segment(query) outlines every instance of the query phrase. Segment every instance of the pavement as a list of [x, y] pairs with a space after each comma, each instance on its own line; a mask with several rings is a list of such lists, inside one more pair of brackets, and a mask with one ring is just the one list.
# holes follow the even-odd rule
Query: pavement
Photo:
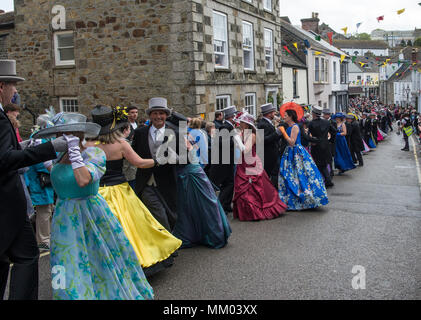
[[[240, 222], [229, 217], [233, 232], [226, 248], [217, 250], [202, 247], [180, 250], [174, 265], [149, 279], [155, 293], [155, 298], [161, 300], [217, 300], [342, 299], [347, 300], [364, 299], [421, 299], [421, 197], [420, 150], [413, 151], [413, 141], [410, 152], [401, 151], [404, 139], [392, 132], [385, 142], [380, 143], [377, 149], [364, 156], [365, 165], [334, 178], [335, 187], [328, 190], [330, 204], [316, 210], [300, 212], [291, 212], [280, 218], [271, 221], [253, 222]], [[39, 299], [51, 300], [51, 282], [49, 256], [45, 255], [40, 260], [40, 276]], [[358, 283], [363, 289], [355, 288]]]

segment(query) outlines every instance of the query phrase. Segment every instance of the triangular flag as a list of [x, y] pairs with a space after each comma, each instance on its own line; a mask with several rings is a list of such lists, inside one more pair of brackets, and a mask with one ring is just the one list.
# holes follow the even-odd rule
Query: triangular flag
[[357, 26], [356, 24], [357, 28], [357, 29], [362, 25], [362, 21], [361, 23], [357, 23]]
[[323, 53], [322, 52], [316, 51], [314, 53], [315, 55], [319, 55]]
[[333, 39], [332, 41], [333, 37], [333, 32], [328, 32], [327, 35], [328, 36], [330, 45], [334, 44], [333, 43]]
[[384, 20], [384, 16], [379, 16], [381, 17], [377, 17], [377, 21], [379, 22]]
[[354, 63], [357, 57], [353, 56], [355, 57], [352, 57], [352, 62]]
[[306, 39], [305, 38], [304, 43], [306, 47], [306, 48], [310, 48], [311, 47], [310, 42]]
[[343, 28], [340, 30], [343, 30], [345, 35], [347, 34], [348, 27]]
[[400, 9], [402, 10], [398, 10], [397, 13], [399, 15], [405, 12], [405, 9]]
[[314, 40], [321, 41], [321, 36], [320, 35], [316, 35], [315, 38], [316, 39]]
[[293, 45], [296, 49], [298, 52], [298, 43], [293, 43]]
[[291, 52], [286, 45], [282, 47], [290, 54], [293, 54]]
[[341, 55], [341, 62], [342, 64], [346, 56], [345, 55]]
[[359, 64], [362, 66], [360, 67], [364, 67], [365, 63], [359, 62]]
[[305, 55], [308, 55], [308, 51], [309, 50], [305, 49], [303, 51]]

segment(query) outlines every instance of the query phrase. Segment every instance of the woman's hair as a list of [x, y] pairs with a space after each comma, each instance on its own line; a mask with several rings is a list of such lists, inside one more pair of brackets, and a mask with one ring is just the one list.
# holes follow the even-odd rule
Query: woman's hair
[[8, 112], [12, 112], [16, 111], [21, 112], [21, 108], [17, 105], [12, 103], [10, 103], [4, 107], [4, 111], [7, 115]]
[[288, 109], [290, 110], [286, 110], [286, 112], [288, 115], [288, 116], [292, 118], [293, 122], [297, 123], [298, 121], [298, 117], [296, 111], [294, 110]]
[[189, 123], [189, 127], [192, 129], [201, 129], [202, 121], [202, 119], [198, 118], [193, 118]]
[[211, 129], [214, 128], [215, 128], [215, 124], [212, 122], [207, 122], [206, 125], [205, 130], [206, 128], [206, 132], [210, 133], [209, 134], [211, 133]]
[[14, 129], [16, 129], [20, 127], [21, 125], [19, 121], [12, 115], [11, 114], [7, 114], [8, 117], [13, 126]]
[[122, 131], [120, 130], [113, 131], [113, 132], [101, 135], [98, 136], [96, 140], [104, 144], [112, 144], [118, 142], [120, 143], [121, 140], [124, 139], [124, 136]]

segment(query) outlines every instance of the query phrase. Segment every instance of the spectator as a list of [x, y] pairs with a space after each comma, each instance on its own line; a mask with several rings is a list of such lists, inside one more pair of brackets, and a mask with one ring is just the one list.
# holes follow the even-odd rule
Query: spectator
[[20, 113], [20, 107], [15, 104], [11, 103], [4, 107], [4, 111], [8, 117], [12, 124], [16, 132], [16, 135], [18, 139], [18, 142], [22, 142], [23, 141], [20, 135], [19, 131], [20, 123], [17, 119]]
[[221, 111], [217, 111], [216, 113], [215, 111], [215, 119], [214, 121], [215, 127], [218, 131], [221, 128], [224, 122], [223, 119], [223, 113]]

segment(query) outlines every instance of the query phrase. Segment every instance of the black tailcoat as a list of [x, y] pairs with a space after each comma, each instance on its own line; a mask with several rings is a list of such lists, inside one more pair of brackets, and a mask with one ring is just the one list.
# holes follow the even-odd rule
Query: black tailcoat
[[317, 141], [311, 149], [312, 156], [316, 164], [321, 167], [327, 166], [330, 162], [332, 157], [331, 146], [328, 135], [330, 132], [331, 138], [334, 134], [336, 137], [336, 129], [331, 125], [330, 121], [321, 118], [317, 118], [309, 123], [308, 128], [309, 128], [309, 132], [313, 138], [317, 139]]
[[280, 142], [282, 135], [278, 133], [274, 126], [265, 119], [263, 117], [257, 124], [257, 128], [264, 130], [264, 168], [266, 172], [269, 176], [276, 175], [279, 173], [280, 159], [281, 156], [280, 151]]

